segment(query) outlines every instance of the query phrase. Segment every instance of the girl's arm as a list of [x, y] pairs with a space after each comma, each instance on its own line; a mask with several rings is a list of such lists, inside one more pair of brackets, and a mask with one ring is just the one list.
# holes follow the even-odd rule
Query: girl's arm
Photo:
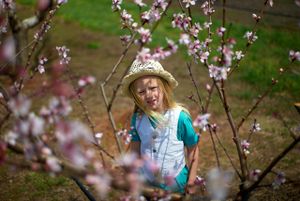
[[189, 174], [189, 176], [186, 188], [186, 193], [191, 194], [195, 193], [196, 191], [196, 185], [195, 187], [194, 182], [195, 180], [197, 175], [197, 171], [199, 159], [199, 155], [198, 144], [195, 144], [197, 145], [191, 147], [187, 147], [187, 151], [188, 167], [190, 171]]

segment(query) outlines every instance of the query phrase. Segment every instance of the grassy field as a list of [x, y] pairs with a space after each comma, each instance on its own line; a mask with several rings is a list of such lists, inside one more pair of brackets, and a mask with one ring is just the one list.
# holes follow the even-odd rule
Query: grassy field
[[[65, 45], [71, 49], [70, 53], [72, 57], [72, 68], [80, 75], [93, 74], [100, 82], [106, 77], [122, 51], [122, 47], [119, 43], [118, 36], [125, 33], [119, 29], [120, 25], [117, 13], [111, 13], [111, 2], [106, 0], [70, 0], [67, 4], [62, 6], [59, 15], [55, 17], [49, 36], [49, 49], [59, 45]], [[231, 89], [228, 94], [234, 119], [239, 121], [256, 99], [257, 95], [266, 89], [271, 77], [276, 76], [277, 69], [288, 64], [288, 51], [292, 49], [299, 50], [300, 44], [300, 37], [299, 30], [293, 30], [274, 27], [263, 23], [263, 26], [259, 26], [257, 42], [251, 47], [248, 55], [227, 85]], [[280, 82], [274, 93], [265, 100], [241, 130], [241, 137], [246, 138], [254, 116], [261, 123], [263, 130], [260, 134], [253, 136], [253, 155], [248, 157], [252, 168], [262, 168], [286, 145], [290, 142], [287, 129], [272, 115], [276, 112], [280, 112], [290, 126], [294, 126], [299, 120], [299, 116], [292, 106], [293, 102], [299, 101], [300, 84], [299, 79], [299, 63], [296, 63]], [[10, 172], [8, 167], [0, 167], [0, 188], [4, 190], [0, 191], [0, 200], [86, 200], [83, 194], [70, 179], [65, 177], [55, 179], [48, 175], [29, 172]], [[88, 90], [84, 97], [97, 130], [107, 134], [102, 145], [114, 153], [117, 149], [112, 143], [111, 131], [99, 93], [99, 89], [95, 86]], [[194, 118], [200, 109], [192, 102], [188, 101], [186, 97], [193, 92], [190, 79], [185, 68], [185, 57], [179, 53], [163, 62], [179, 81], [180, 85], [176, 92], [177, 98], [188, 106]], [[232, 138], [225, 114], [218, 98], [214, 96], [210, 110], [212, 117], [211, 121], [217, 123], [221, 128], [219, 135], [228, 149], [229, 154], [236, 156], [236, 151], [232, 145]], [[299, 195], [299, 186], [292, 185], [277, 191], [270, 189], [259, 189], [257, 196], [252, 200], [285, 200], [295, 198]], [[199, 175], [204, 176], [207, 171], [216, 164], [209, 136], [205, 132], [199, 145], [201, 156]], [[300, 174], [299, 169], [299, 148], [291, 152], [283, 161], [276, 166], [276, 170], [285, 170], [289, 178], [297, 180]], [[113, 110], [120, 128], [128, 123], [132, 104], [128, 99], [120, 95], [117, 99]], [[237, 48], [243, 48], [246, 42], [242, 37], [247, 30], [252, 26], [251, 16], [238, 16], [240, 23], [234, 23], [230, 29], [230, 35], [237, 38]], [[169, 23], [165, 21], [155, 34], [152, 46], [158, 45], [168, 36], [174, 39], [178, 38], [177, 32], [172, 30]], [[197, 80], [203, 88], [208, 81], [207, 70], [201, 66], [193, 66], [193, 70], [197, 76]], [[27, 16], [34, 11], [31, 6], [34, 0], [16, 0], [24, 5], [22, 15]], [[223, 154], [222, 150], [218, 145], [218, 150], [221, 156], [221, 163], [224, 168], [230, 168], [229, 162]], [[74, 102], [74, 118], [82, 119], [82, 112]], [[38, 109], [43, 102], [42, 97], [37, 97], [34, 107]], [[127, 9], [137, 14], [137, 10], [132, 4], [128, 4]], [[117, 72], [112, 82], [115, 83], [121, 72]], [[194, 16], [202, 22], [206, 19], [201, 16]], [[38, 81], [32, 81], [30, 87], [34, 88]], [[220, 21], [216, 20], [214, 28], [220, 26]], [[133, 57], [136, 51], [130, 50], [129, 56]], [[271, 182], [273, 177], [268, 177], [265, 183]], [[129, 59], [123, 61], [127, 64]], [[179, 8], [173, 7], [174, 10]]]

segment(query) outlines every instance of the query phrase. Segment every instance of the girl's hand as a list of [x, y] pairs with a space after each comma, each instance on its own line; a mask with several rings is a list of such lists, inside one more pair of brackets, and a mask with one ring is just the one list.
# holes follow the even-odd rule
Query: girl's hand
[[196, 192], [196, 187], [198, 187], [194, 184], [187, 184], [185, 188], [185, 193], [188, 194], [195, 194]]

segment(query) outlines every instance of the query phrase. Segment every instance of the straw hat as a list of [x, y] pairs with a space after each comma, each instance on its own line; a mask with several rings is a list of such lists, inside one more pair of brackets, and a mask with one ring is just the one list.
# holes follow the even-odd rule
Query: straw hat
[[132, 82], [141, 77], [147, 75], [153, 75], [158, 76], [166, 80], [173, 89], [178, 85], [178, 83], [175, 79], [169, 72], [165, 70], [159, 62], [153, 60], [149, 60], [143, 63], [137, 60], [135, 60], [132, 64], [127, 75], [124, 77], [122, 85], [122, 90], [124, 94], [130, 97], [131, 97], [129, 87]]

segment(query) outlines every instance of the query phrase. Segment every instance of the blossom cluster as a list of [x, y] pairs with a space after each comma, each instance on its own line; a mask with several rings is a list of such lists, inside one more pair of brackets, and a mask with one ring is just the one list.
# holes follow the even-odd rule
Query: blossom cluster
[[136, 59], [140, 61], [141, 62], [145, 62], [150, 59], [158, 61], [159, 60], [164, 59], [172, 54], [176, 52], [178, 47], [173, 40], [167, 38], [167, 45], [165, 48], [161, 47], [156, 47], [153, 51], [153, 53], [151, 53], [149, 48], [147, 48], [143, 47], [137, 54]]
[[57, 50], [60, 57], [60, 64], [63, 65], [69, 64], [69, 63], [71, 59], [72, 58], [68, 56], [68, 52], [71, 51], [67, 48], [65, 47], [67, 46], [60, 46], [62, 47], [57, 46], [56, 49]]
[[207, 127], [209, 123], [208, 120], [211, 115], [209, 114], [204, 114], [202, 115], [198, 115], [194, 121], [193, 122], [193, 126], [197, 127], [198, 128], [203, 131], [206, 131]]
[[118, 130], [117, 135], [122, 138], [125, 143], [125, 144], [129, 144], [131, 142], [131, 138], [132, 138], [131, 134], [128, 134], [130, 133], [126, 130], [128, 129], [123, 129], [119, 131]]
[[39, 60], [39, 64], [38, 64], [37, 68], [40, 74], [43, 74], [45, 71], [45, 65], [44, 67], [45, 63], [49, 60], [45, 57], [41, 57]]

